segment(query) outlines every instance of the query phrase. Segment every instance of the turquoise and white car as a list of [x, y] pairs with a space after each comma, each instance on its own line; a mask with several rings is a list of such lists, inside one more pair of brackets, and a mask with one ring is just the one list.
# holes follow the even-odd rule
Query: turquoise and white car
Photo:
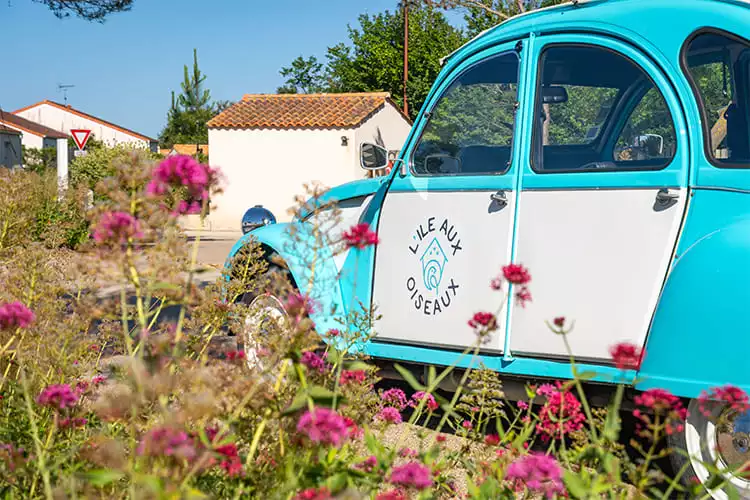
[[[597, 0], [577, 2], [520, 15], [476, 37], [447, 58], [389, 176], [336, 186], [325, 195], [342, 203], [342, 230], [361, 222], [369, 223], [380, 239], [379, 245], [337, 255], [325, 248], [314, 272], [288, 244], [290, 226], [305, 231], [306, 215], [288, 224], [270, 224], [247, 233], [233, 248], [232, 256], [252, 237], [285, 260], [296, 283], [312, 283], [312, 295], [324, 305], [314, 319], [320, 331], [340, 327], [336, 319], [362, 307], [376, 306], [381, 316], [371, 324], [378, 336], [362, 348], [376, 358], [449, 366], [476, 338], [466, 322], [475, 312], [496, 310], [499, 296], [488, 284], [507, 263], [521, 263], [531, 269], [533, 300], [522, 308], [510, 296], [496, 333], [482, 351], [483, 364], [510, 377], [571, 377], [571, 369], [562, 339], [550, 333], [544, 323], [561, 314], [576, 322], [568, 341], [581, 369], [597, 372], [594, 382], [609, 383], [623, 374], [613, 366], [608, 348], [623, 341], [642, 346], [646, 354], [639, 371], [624, 372], [635, 391], [659, 387], [690, 400], [688, 425], [677, 441], [693, 455], [692, 472], [704, 482], [709, 474], [698, 459], [736, 465], [750, 460], [750, 415], [733, 415], [734, 429], [719, 429], [697, 409], [696, 398], [707, 388], [731, 384], [750, 392], [750, 3], [736, 0]], [[364, 169], [384, 168], [387, 154], [375, 145], [362, 145]], [[732, 482], [746, 498], [750, 498], [750, 482], [733, 477]], [[716, 490], [714, 498], [729, 498], [725, 492]]]

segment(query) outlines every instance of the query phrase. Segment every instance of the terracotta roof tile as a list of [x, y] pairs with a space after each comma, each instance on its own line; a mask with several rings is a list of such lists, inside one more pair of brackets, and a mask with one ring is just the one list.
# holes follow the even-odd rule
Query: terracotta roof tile
[[23, 133], [19, 131], [2, 125], [0, 125], [0, 134], [15, 135], [20, 135]]
[[390, 99], [390, 94], [386, 92], [372, 93], [326, 94], [249, 94], [207, 122], [209, 128], [269, 129], [323, 129], [356, 127], [388, 102], [398, 109]]
[[12, 113], [0, 113], [0, 124], [8, 127], [13, 128], [38, 136], [58, 139], [59, 138], [68, 138], [67, 134], [13, 114]]

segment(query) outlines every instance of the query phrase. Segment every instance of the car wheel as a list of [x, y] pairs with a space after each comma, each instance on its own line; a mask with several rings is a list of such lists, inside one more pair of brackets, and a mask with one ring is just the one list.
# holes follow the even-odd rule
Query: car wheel
[[282, 301], [273, 294], [268, 293], [249, 298], [242, 299], [248, 304], [248, 309], [243, 322], [240, 340], [249, 367], [254, 368], [265, 369], [262, 352], [265, 347], [264, 340], [275, 331], [283, 330], [288, 328], [288, 316]]
[[[750, 411], [741, 413], [722, 403], [710, 403], [702, 406], [707, 415], [702, 412], [698, 400], [692, 399], [688, 407], [689, 415], [683, 432], [669, 436], [669, 445], [673, 448], [682, 450], [686, 453], [675, 452], [670, 455], [674, 471], [680, 471], [689, 462], [682, 480], [687, 484], [698, 481], [705, 486], [710, 478], [710, 472], [705, 463], [714, 464], [720, 470], [736, 471], [750, 460]], [[723, 483], [718, 487], [709, 491], [714, 500], [727, 500], [738, 496], [730, 496], [729, 489], [734, 489], [742, 499], [750, 499], [750, 473], [744, 478], [737, 472], [733, 474], [728, 472]]]

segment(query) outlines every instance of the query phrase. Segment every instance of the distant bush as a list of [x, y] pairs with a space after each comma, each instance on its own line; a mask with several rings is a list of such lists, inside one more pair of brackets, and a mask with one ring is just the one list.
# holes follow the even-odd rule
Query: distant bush
[[147, 160], [154, 160], [161, 159], [160, 155], [134, 145], [117, 145], [113, 147], [106, 146], [102, 142], [92, 138], [87, 144], [86, 149], [87, 155], [74, 157], [70, 163], [69, 172], [71, 183], [76, 186], [84, 186], [93, 190], [97, 183], [106, 178], [114, 175], [116, 166], [126, 160], [128, 155], [136, 151], [142, 151]]
[[52, 147], [42, 148], [42, 149], [23, 146], [22, 149], [23, 164], [27, 170], [33, 171], [37, 173], [42, 174], [49, 169], [56, 169], [57, 153], [56, 148]]

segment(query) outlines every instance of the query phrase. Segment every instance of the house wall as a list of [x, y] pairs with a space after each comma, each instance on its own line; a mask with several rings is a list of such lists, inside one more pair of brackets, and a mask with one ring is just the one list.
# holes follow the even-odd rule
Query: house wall
[[9, 167], [21, 166], [22, 157], [21, 151], [21, 136], [17, 135], [0, 132], [0, 166]]
[[70, 129], [86, 129], [91, 130], [93, 136], [111, 146], [127, 143], [135, 144], [150, 149], [151, 145], [149, 141], [134, 136], [119, 130], [59, 108], [45, 103], [17, 113], [19, 116], [63, 132], [70, 135]]

